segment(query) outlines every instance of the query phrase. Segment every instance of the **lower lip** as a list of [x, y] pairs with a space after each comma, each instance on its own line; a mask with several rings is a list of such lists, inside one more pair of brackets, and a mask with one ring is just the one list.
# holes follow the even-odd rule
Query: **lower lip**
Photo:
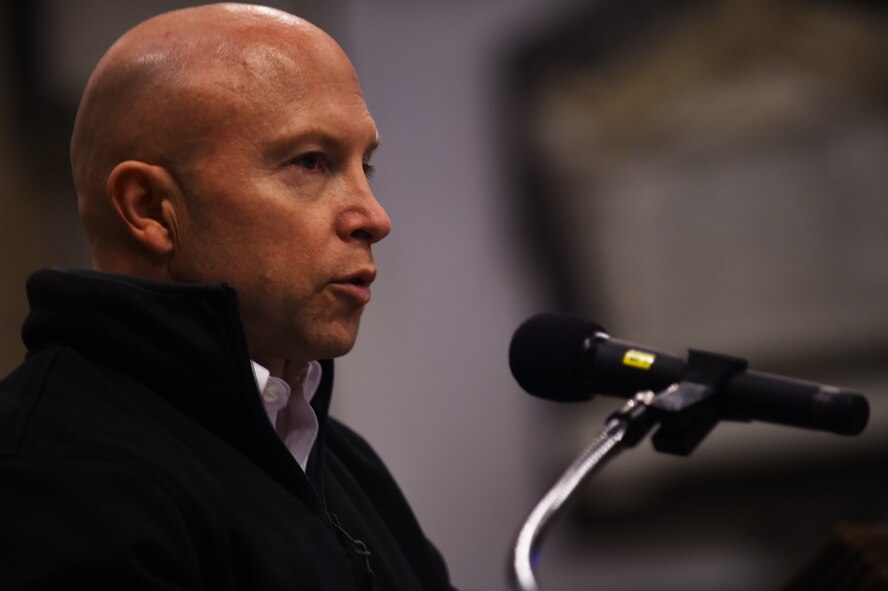
[[371, 298], [371, 291], [369, 285], [361, 285], [345, 282], [335, 282], [330, 284], [337, 292], [341, 293], [362, 305], [367, 304]]

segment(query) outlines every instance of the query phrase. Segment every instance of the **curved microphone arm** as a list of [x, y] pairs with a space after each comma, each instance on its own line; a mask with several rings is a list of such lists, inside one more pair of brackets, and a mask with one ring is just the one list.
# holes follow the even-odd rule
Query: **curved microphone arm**
[[[542, 537], [549, 525], [582, 483], [627, 445], [632, 445], [651, 427], [645, 415], [648, 406], [654, 398], [654, 392], [641, 392], [625, 403], [607, 422], [605, 427], [599, 434], [580, 454], [531, 512], [516, 537], [509, 567], [509, 580], [512, 588], [518, 591], [541, 591], [533, 570]], [[633, 427], [638, 427], [637, 433], [631, 433], [630, 441], [626, 441], [627, 432]]]

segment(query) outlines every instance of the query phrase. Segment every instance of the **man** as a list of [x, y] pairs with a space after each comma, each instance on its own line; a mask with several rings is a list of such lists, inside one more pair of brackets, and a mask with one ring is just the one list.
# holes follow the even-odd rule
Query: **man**
[[25, 363], [0, 384], [0, 589], [450, 589], [445, 564], [424, 535], [384, 465], [360, 437], [327, 416], [333, 367], [329, 360], [351, 349], [376, 271], [370, 247], [389, 233], [391, 223], [367, 184], [378, 136], [351, 64], [336, 43], [313, 25], [280, 11], [254, 6], [223, 4], [179, 10], [150, 19], [123, 35], [102, 58], [85, 89], [72, 137], [71, 156], [81, 219], [91, 246], [95, 271], [41, 271], [28, 281], [31, 312], [22, 331], [28, 354]]

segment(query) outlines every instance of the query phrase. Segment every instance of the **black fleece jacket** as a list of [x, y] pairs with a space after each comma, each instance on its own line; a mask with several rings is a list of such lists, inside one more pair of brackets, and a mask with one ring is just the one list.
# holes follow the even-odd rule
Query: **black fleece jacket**
[[28, 353], [25, 362], [0, 384], [0, 589], [301, 590], [330, 589], [451, 590], [444, 562], [423, 534], [402, 493], [379, 458], [362, 438], [327, 415], [332, 384], [333, 362], [323, 361], [323, 380], [312, 404], [322, 426], [305, 474], [277, 436], [264, 413], [250, 365], [234, 290], [224, 285], [169, 284], [85, 271], [40, 271], [27, 282], [31, 311], [22, 331]]

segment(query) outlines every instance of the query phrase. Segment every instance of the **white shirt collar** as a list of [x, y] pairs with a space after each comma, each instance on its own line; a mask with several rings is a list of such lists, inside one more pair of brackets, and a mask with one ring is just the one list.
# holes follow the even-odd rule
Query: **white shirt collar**
[[[310, 362], [300, 386], [300, 395], [290, 402], [292, 390], [290, 384], [284, 380], [271, 375], [268, 369], [251, 360], [252, 367], [256, 381], [257, 388], [270, 423], [288, 449], [304, 471], [319, 430], [317, 418], [310, 404], [319, 387], [322, 375], [321, 366], [317, 361]], [[287, 408], [287, 414], [282, 422], [278, 420], [280, 410]]]

